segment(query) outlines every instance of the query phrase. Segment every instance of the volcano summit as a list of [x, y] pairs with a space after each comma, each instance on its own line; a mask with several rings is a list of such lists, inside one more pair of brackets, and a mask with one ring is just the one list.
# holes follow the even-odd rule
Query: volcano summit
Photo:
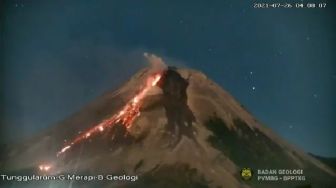
[[[304, 152], [287, 143], [259, 122], [236, 101], [231, 95], [200, 72], [194, 70], [166, 67], [158, 70], [146, 69], [141, 70], [115, 92], [108, 92], [91, 103], [80, 111], [51, 128], [23, 143], [7, 147], [1, 161], [1, 173], [18, 174], [42, 174], [57, 175], [62, 174], [95, 175], [109, 174], [118, 175], [137, 176], [137, 181], [60, 181], [30, 182], [26, 184], [11, 182], [4, 182], [5, 186], [10, 184], [15, 187], [43, 187], [47, 186], [58, 187], [172, 187], [221, 187], [225, 188], [256, 187], [260, 188], [279, 187], [333, 187], [336, 183], [336, 173], [330, 168]], [[258, 169], [304, 169], [305, 181], [284, 181], [268, 182], [259, 181], [254, 177], [248, 181], [242, 180], [240, 172], [243, 167], [248, 167], [255, 171], [255, 176]], [[61, 151], [60, 156], [55, 154]]]

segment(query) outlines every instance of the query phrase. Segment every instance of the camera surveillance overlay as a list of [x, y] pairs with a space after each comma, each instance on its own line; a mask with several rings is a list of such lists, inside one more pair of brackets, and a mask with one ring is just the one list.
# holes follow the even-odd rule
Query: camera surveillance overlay
[[336, 182], [336, 21], [336, 3], [332, 1], [314, 0], [280, 1], [238, 1], [234, 0], [208, 1], [133, 1], [99, 0], [95, 1], [17, 0], [5, 0], [0, 2], [0, 105], [0, 188], [97, 188], [256, 188], [336, 188]]

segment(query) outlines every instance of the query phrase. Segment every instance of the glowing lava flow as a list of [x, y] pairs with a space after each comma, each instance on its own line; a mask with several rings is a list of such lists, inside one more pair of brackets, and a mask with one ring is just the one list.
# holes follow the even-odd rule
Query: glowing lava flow
[[106, 130], [106, 129], [111, 127], [117, 123], [120, 123], [126, 127], [127, 129], [130, 128], [135, 119], [140, 115], [140, 111], [141, 103], [143, 99], [146, 95], [150, 89], [152, 87], [156, 85], [159, 81], [161, 77], [161, 73], [158, 73], [149, 77], [147, 80], [145, 87], [130, 101], [116, 114], [109, 118], [102, 121], [102, 122], [95, 126], [82, 133], [75, 138], [70, 142], [70, 144], [64, 146], [57, 154], [57, 156], [58, 156], [64, 153], [72, 147], [77, 144], [85, 140]]
[[39, 165], [39, 170], [42, 171], [46, 172], [50, 170], [51, 169], [51, 165]]

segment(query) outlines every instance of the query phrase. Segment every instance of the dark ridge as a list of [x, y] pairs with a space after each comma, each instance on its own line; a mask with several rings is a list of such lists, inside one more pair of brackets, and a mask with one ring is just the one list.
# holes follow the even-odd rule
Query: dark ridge
[[139, 168], [143, 166], [144, 162], [144, 161], [142, 158], [135, 166], [133, 170], [134, 170], [135, 173]]
[[185, 80], [178, 72], [177, 73], [173, 67], [169, 67], [163, 74], [161, 79], [157, 85], [163, 90], [162, 104], [165, 110], [166, 116], [168, 120], [166, 128], [168, 133], [172, 135], [176, 135], [176, 139], [172, 145], [178, 144], [183, 134], [184, 135], [194, 140], [194, 130], [191, 123], [195, 122], [195, 118], [187, 103], [188, 97], [186, 92], [189, 84], [187, 80]]

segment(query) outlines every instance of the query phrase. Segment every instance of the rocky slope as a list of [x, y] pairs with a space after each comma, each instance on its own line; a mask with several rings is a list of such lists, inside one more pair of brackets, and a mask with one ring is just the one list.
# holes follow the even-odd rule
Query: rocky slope
[[[336, 176], [334, 171], [314, 158], [297, 148], [288, 144], [259, 122], [236, 101], [231, 95], [200, 72], [187, 69], [177, 69], [171, 67], [165, 71], [157, 86], [153, 87], [144, 99], [140, 115], [129, 130], [118, 124], [109, 130], [98, 136], [88, 139], [60, 157], [55, 157], [57, 152], [67, 141], [75, 136], [80, 132], [99, 123], [106, 118], [114, 114], [137, 93], [139, 88], [151, 73], [150, 69], [145, 69], [140, 71], [118, 90], [114, 92], [108, 92], [77, 113], [48, 130], [21, 144], [7, 148], [1, 164], [1, 170], [10, 173], [38, 173], [37, 166], [42, 163], [52, 164], [51, 174], [71, 173], [88, 174], [120, 174], [139, 175], [139, 180], [135, 182], [127, 182], [95, 181], [87, 183], [79, 182], [47, 182], [55, 187], [71, 186], [75, 187], [92, 186], [109, 187], [113, 185], [117, 187], [224, 187], [232, 188], [245, 187], [283, 187], [287, 188], [300, 186], [321, 187], [332, 187], [335, 183]], [[285, 168], [296, 169], [304, 169], [306, 181], [302, 182], [259, 182], [254, 178], [250, 181], [242, 181], [239, 172], [242, 167], [249, 167], [253, 169]], [[34, 188], [40, 184], [31, 184]], [[14, 184], [19, 188], [22, 184]]]

